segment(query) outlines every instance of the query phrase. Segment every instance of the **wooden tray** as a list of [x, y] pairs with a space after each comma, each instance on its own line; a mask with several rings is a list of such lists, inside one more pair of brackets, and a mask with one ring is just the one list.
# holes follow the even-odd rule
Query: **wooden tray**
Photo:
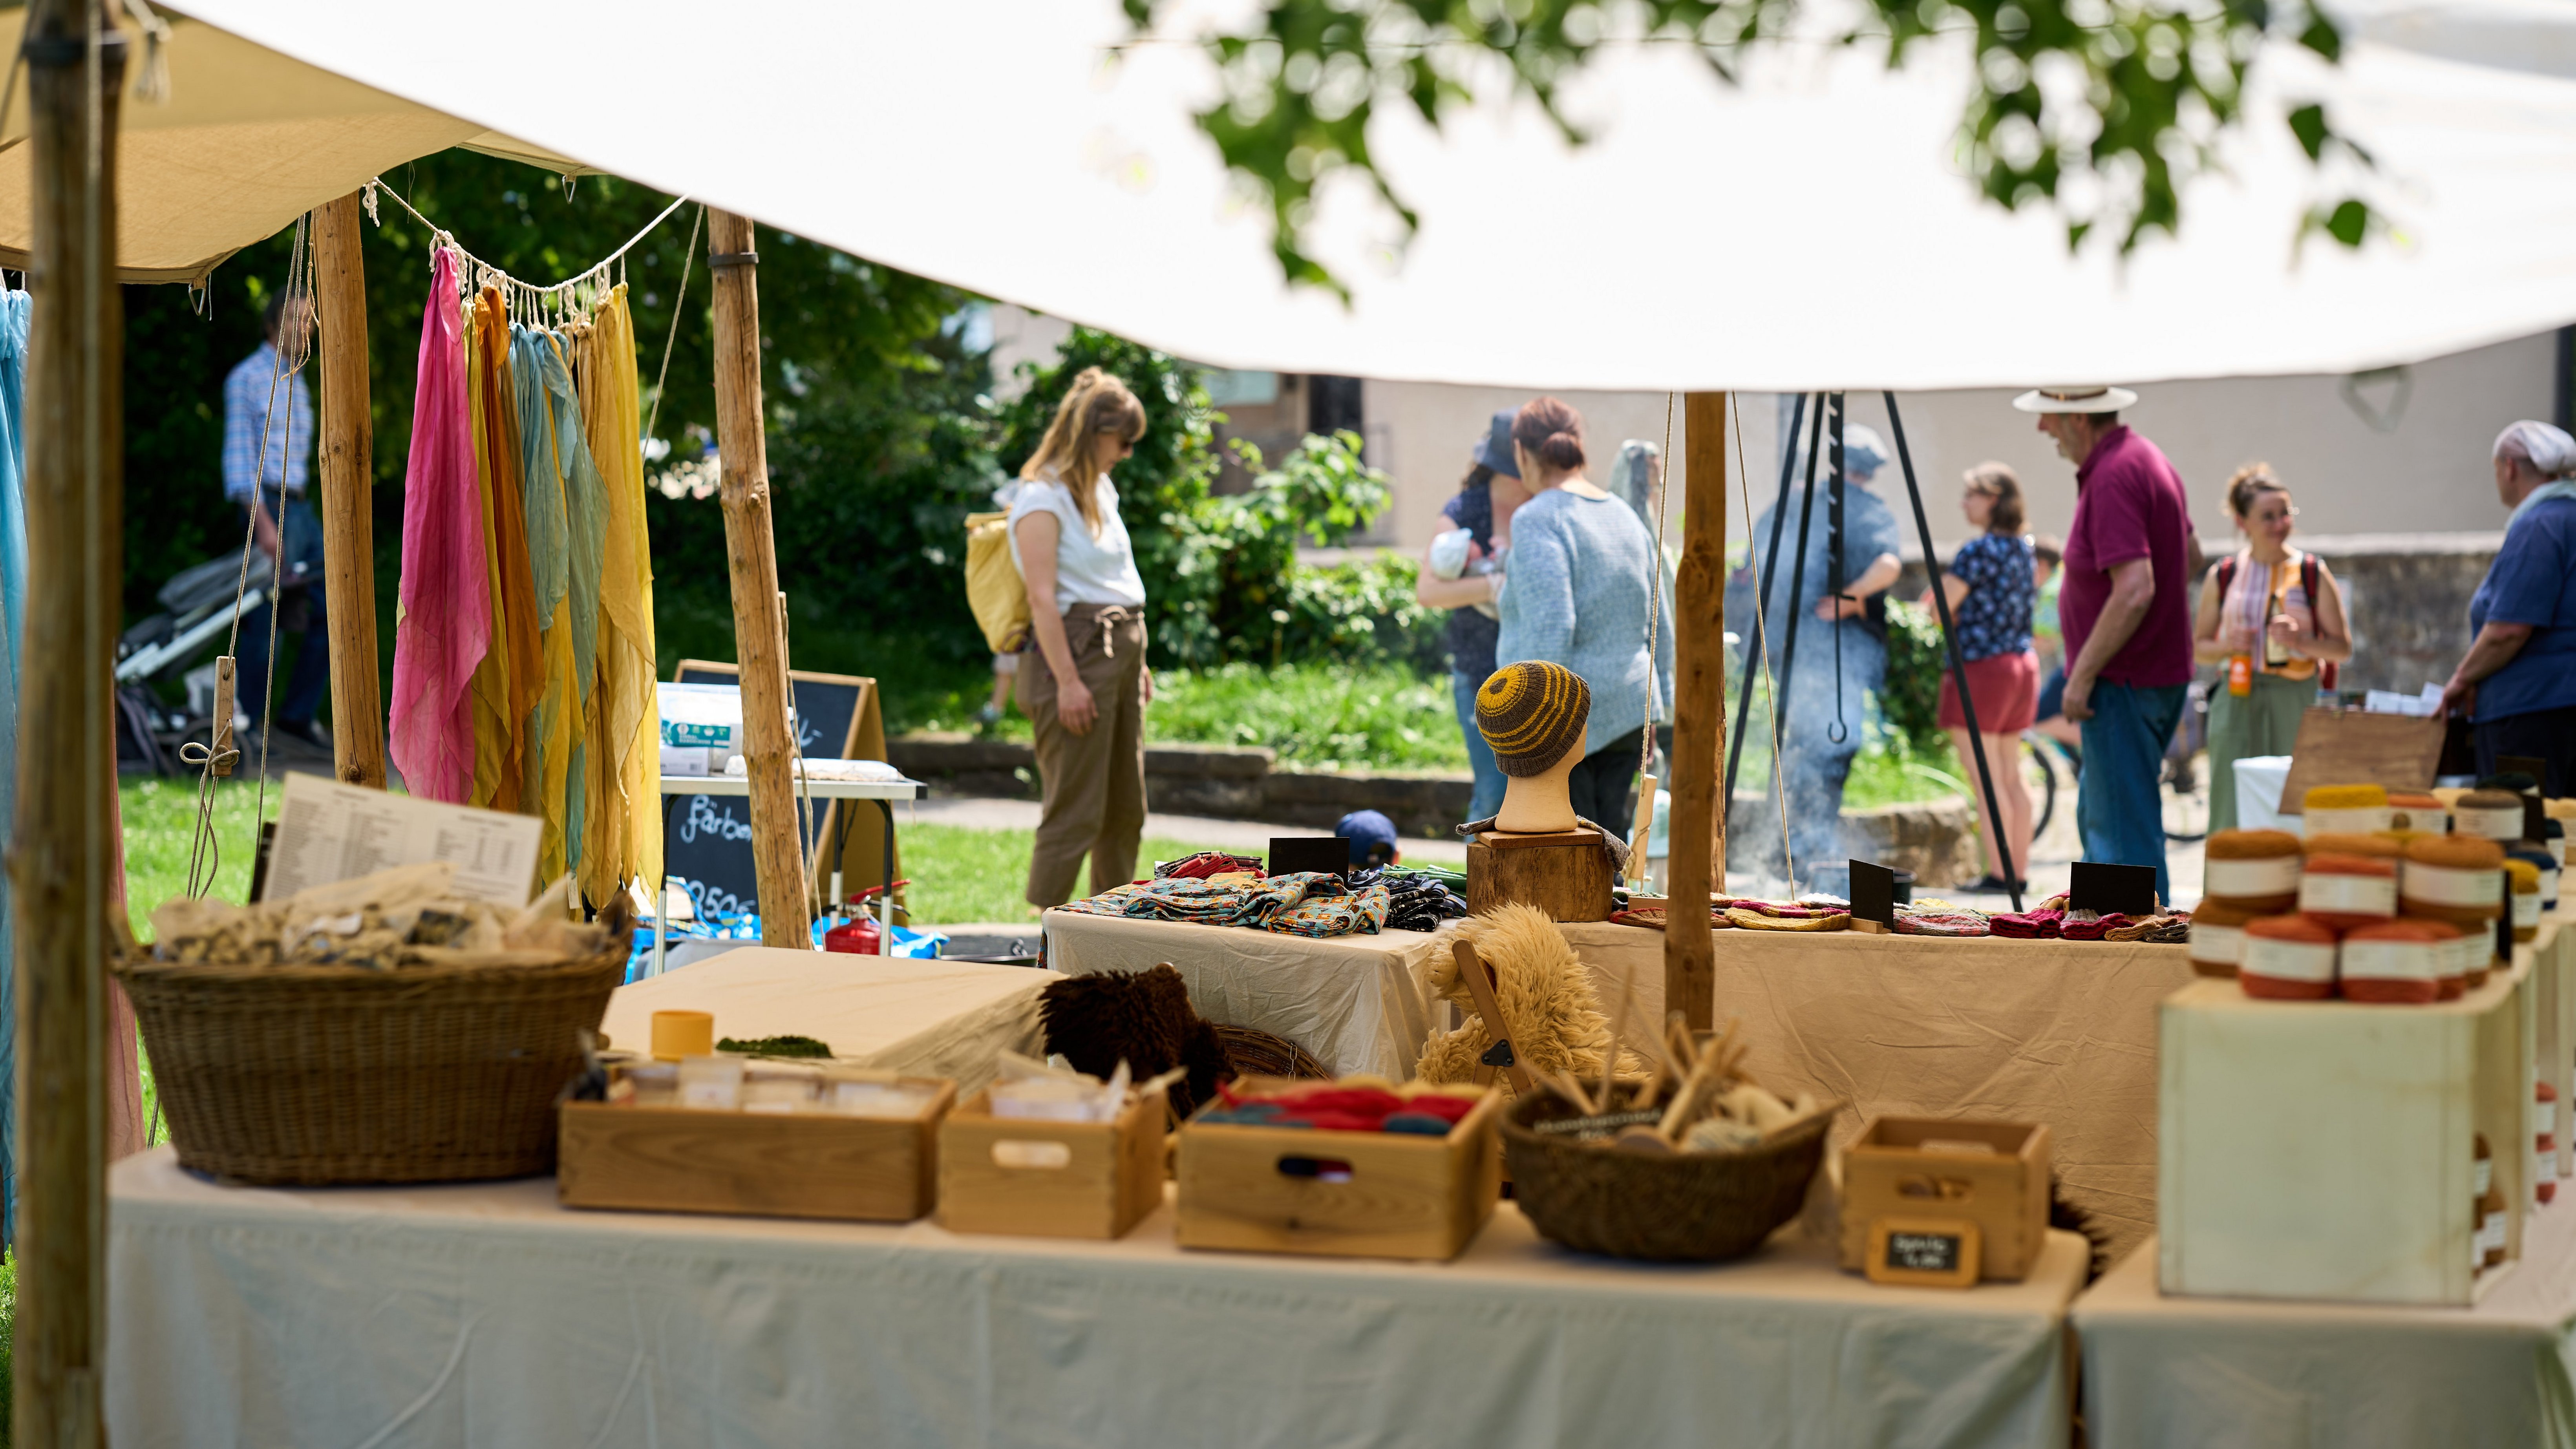
[[770, 1114], [568, 1101], [561, 1106], [558, 1196], [569, 1207], [908, 1222], [931, 1210], [937, 1183], [938, 1129], [955, 1101], [955, 1084], [945, 1079], [903, 1079], [939, 1090], [922, 1116], [908, 1121], [820, 1114]]
[[946, 1116], [939, 1130], [939, 1212], [942, 1225], [956, 1232], [1109, 1239], [1122, 1236], [1163, 1201], [1166, 1100], [1161, 1092], [1137, 1100], [1114, 1122], [1084, 1123], [995, 1118], [990, 1112], [988, 1092], [979, 1092]]
[[[1499, 1196], [1501, 1166], [1496, 1127], [1504, 1104], [1492, 1090], [1445, 1137], [1211, 1124], [1194, 1119], [1180, 1129], [1177, 1239], [1183, 1247], [1344, 1256], [1447, 1260], [1461, 1253], [1491, 1215]], [[1262, 1092], [1295, 1085], [1284, 1079], [1246, 1078], [1237, 1083], [1239, 1091]]]

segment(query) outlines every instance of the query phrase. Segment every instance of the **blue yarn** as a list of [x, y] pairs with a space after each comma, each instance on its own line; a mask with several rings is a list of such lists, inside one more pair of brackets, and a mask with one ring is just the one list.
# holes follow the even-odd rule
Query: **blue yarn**
[[1398, 1112], [1384, 1118], [1384, 1130], [1393, 1133], [1405, 1133], [1435, 1136], [1447, 1136], [1451, 1125], [1445, 1118], [1426, 1113]]

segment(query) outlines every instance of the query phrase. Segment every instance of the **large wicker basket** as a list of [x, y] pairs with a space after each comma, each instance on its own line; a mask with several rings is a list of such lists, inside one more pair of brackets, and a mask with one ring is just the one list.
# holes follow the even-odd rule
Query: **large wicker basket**
[[503, 1178], [548, 1173], [556, 1163], [556, 1095], [582, 1068], [578, 1030], [598, 1028], [626, 955], [617, 949], [561, 964], [377, 970], [334, 966], [255, 967], [120, 960], [110, 966], [134, 1002], [157, 1088], [181, 1165], [240, 1182], [272, 1184], [398, 1183]]
[[1725, 1261], [1749, 1254], [1800, 1211], [1809, 1183], [1821, 1164], [1831, 1117], [1819, 1116], [1776, 1143], [1746, 1153], [1651, 1155], [1608, 1149], [1535, 1132], [1532, 1123], [1576, 1113], [1551, 1094], [1536, 1093], [1514, 1105], [1499, 1127], [1518, 1205], [1542, 1235], [1576, 1250], [1626, 1258], [1666, 1261]]

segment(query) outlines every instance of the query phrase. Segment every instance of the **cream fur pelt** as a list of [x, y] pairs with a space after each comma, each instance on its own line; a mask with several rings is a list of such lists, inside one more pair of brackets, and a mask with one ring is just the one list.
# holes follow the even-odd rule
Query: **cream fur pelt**
[[[1518, 1063], [1529, 1068], [1566, 1071], [1597, 1081], [1611, 1034], [1590, 974], [1547, 914], [1527, 904], [1511, 904], [1446, 927], [1435, 942], [1424, 980], [1428, 996], [1456, 1004], [1467, 1018], [1458, 1031], [1432, 1034], [1417, 1066], [1417, 1076], [1429, 1083], [1469, 1082], [1493, 1040], [1458, 969], [1453, 942], [1465, 938], [1495, 974], [1497, 1003], [1506, 1020]], [[1620, 1076], [1642, 1075], [1647, 1068], [1629, 1050], [1622, 1049], [1618, 1066]], [[1496, 1081], [1509, 1093], [1509, 1077], [1497, 1076]]]

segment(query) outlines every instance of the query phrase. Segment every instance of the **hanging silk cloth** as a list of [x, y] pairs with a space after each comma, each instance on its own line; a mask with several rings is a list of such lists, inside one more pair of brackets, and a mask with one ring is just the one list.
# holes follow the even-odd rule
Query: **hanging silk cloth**
[[550, 882], [566, 870], [574, 843], [566, 835], [569, 776], [572, 752], [579, 733], [580, 691], [575, 677], [570, 593], [572, 542], [564, 478], [548, 400], [545, 367], [555, 354], [550, 341], [533, 328], [512, 326], [511, 363], [520, 436], [529, 559], [532, 571], [535, 613], [543, 643], [538, 701], [528, 720], [522, 810], [544, 820], [539, 847], [539, 880]]
[[414, 795], [447, 802], [465, 802], [474, 787], [477, 755], [472, 681], [490, 642], [492, 626], [489, 562], [477, 476], [455, 251], [438, 248], [418, 352], [418, 377], [406, 480], [388, 753]]
[[[563, 338], [553, 333], [539, 333], [545, 347], [539, 358], [556, 463], [561, 471], [567, 529], [568, 573], [567, 609], [572, 637], [573, 677], [577, 705], [572, 715], [572, 742], [567, 779], [564, 824], [568, 866], [582, 867], [591, 794], [590, 748], [595, 722], [598, 641], [601, 621], [601, 574], [609, 510], [605, 490], [587, 441]], [[606, 865], [612, 884], [615, 862]]]
[[498, 288], [486, 287], [479, 296], [473, 321], [472, 400], [480, 504], [487, 520], [486, 551], [491, 591], [491, 641], [474, 681], [477, 753], [473, 803], [500, 810], [536, 813], [526, 786], [531, 718], [544, 688], [541, 621], [536, 611], [522, 475], [524, 467], [508, 318]]
[[[15, 819], [19, 693], [18, 653], [25, 624], [28, 553], [23, 491], [24, 448], [24, 387], [31, 298], [25, 291], [0, 292], [0, 428], [6, 431], [0, 442], [0, 608], [5, 614], [6, 644], [0, 656], [0, 802], [0, 837]], [[15, 1039], [14, 918], [7, 873], [0, 871], [0, 1237], [14, 1243], [17, 1184], [14, 1057]]]
[[604, 489], [608, 517], [600, 575], [600, 606], [593, 728], [588, 740], [588, 795], [580, 885], [586, 898], [596, 905], [631, 878], [660, 879], [662, 843], [659, 789], [659, 746], [649, 540], [646, 524], [636, 346], [626, 289], [621, 283], [599, 309], [577, 352], [577, 384], [586, 439]]

